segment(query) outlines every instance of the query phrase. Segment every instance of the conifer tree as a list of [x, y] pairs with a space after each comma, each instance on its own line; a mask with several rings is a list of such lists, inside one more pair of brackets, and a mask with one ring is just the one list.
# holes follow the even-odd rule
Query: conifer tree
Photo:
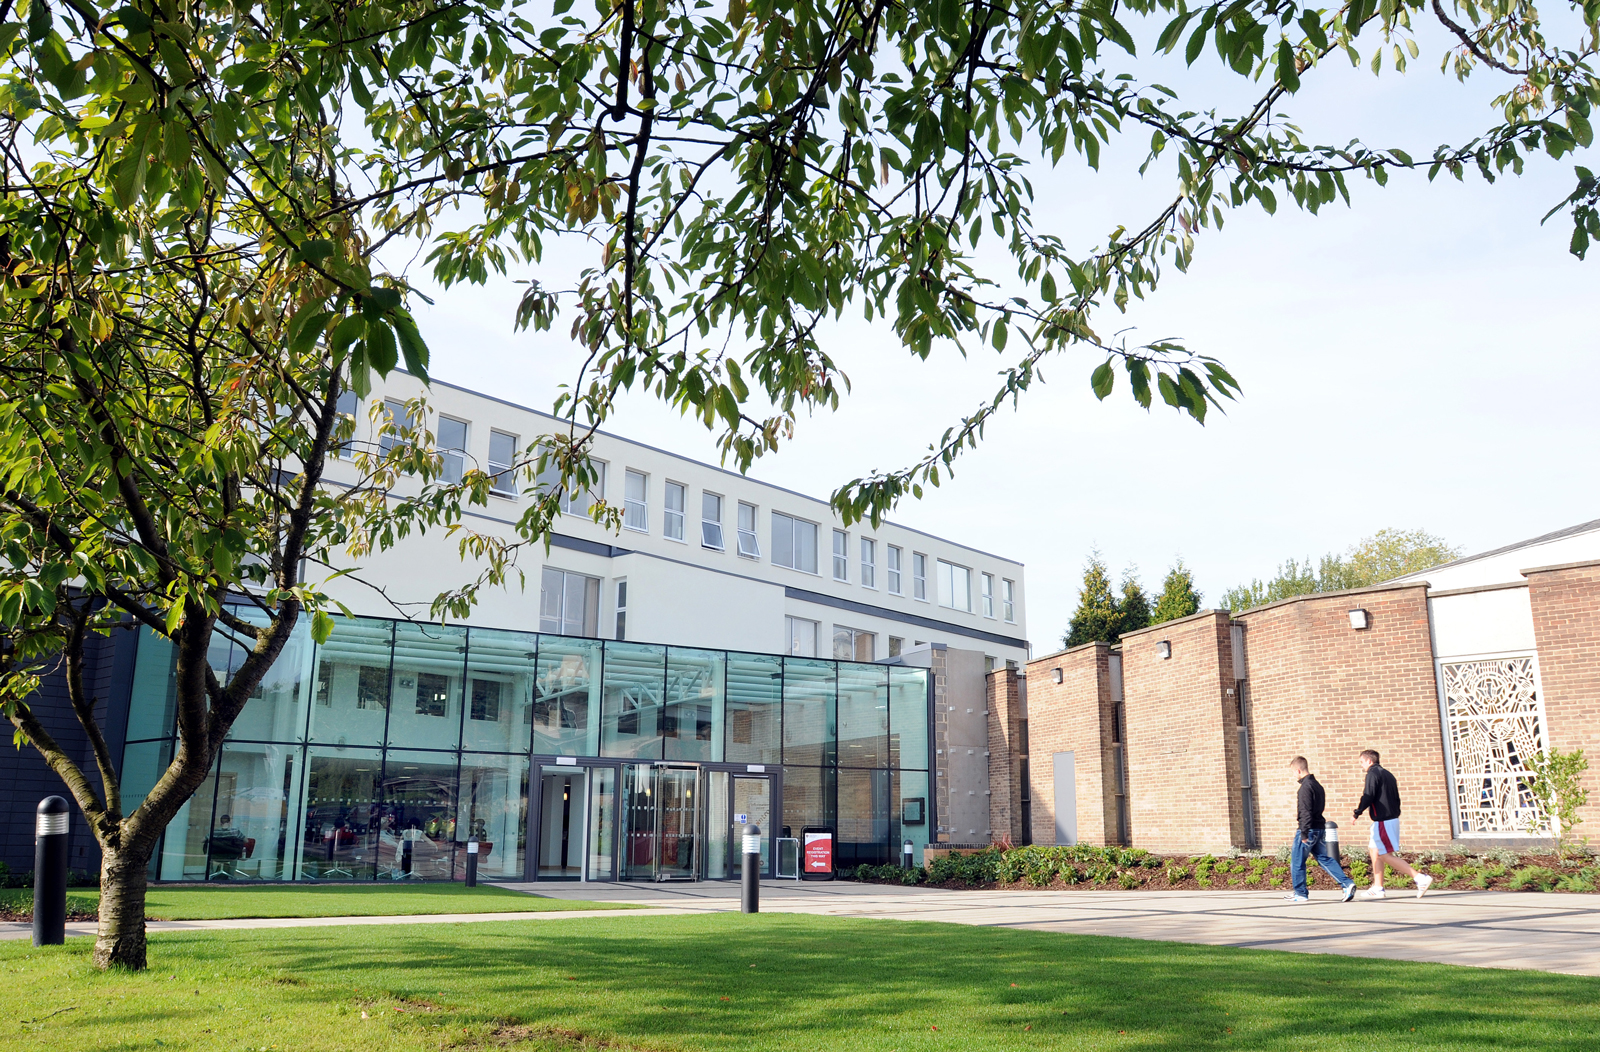
[[1063, 648], [1070, 648], [1093, 641], [1113, 641], [1117, 636], [1120, 619], [1120, 611], [1112, 588], [1110, 576], [1097, 550], [1091, 554], [1085, 569], [1078, 607], [1069, 625], [1069, 629], [1063, 639]]
[[1153, 623], [1149, 600], [1136, 576], [1136, 568], [1130, 566], [1124, 573], [1122, 581], [1122, 597], [1119, 607], [1119, 621], [1116, 631], [1116, 638], [1120, 638], [1122, 634], [1138, 630]]
[[1189, 616], [1199, 611], [1201, 602], [1201, 595], [1194, 587], [1192, 572], [1179, 557], [1165, 578], [1162, 592], [1156, 602], [1152, 623], [1162, 623]]

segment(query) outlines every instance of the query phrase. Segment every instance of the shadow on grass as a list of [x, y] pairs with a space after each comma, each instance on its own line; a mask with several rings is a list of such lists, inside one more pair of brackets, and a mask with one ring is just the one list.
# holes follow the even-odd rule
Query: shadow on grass
[[567, 1042], [574, 1033], [636, 1047], [747, 1049], [1095, 1048], [1144, 1049], [1191, 1048], [1346, 1049], [1488, 1049], [1593, 1050], [1600, 1027], [1600, 980], [1549, 974], [1240, 950], [1014, 930], [771, 914], [750, 917], [727, 915], [294, 931], [162, 936], [158, 953], [201, 969], [243, 959], [302, 1013], [333, 1003], [378, 1003], [462, 1038], [520, 1025]]

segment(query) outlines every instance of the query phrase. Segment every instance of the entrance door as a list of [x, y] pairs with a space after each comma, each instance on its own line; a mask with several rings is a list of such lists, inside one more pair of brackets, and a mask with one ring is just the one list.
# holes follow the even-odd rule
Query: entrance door
[[571, 766], [545, 766], [540, 768], [540, 813], [537, 874], [540, 879], [580, 879], [584, 869], [586, 820], [588, 809], [588, 769]]
[[[735, 843], [739, 843], [743, 824], [754, 824], [761, 829], [761, 857], [760, 876], [771, 877], [772, 873], [770, 853], [770, 846], [775, 832], [772, 827], [772, 782], [768, 777], [735, 775], [732, 779], [733, 799], [733, 836]], [[742, 857], [736, 864], [742, 866]]]
[[697, 880], [700, 875], [700, 803], [703, 795], [699, 767], [686, 765], [626, 764], [623, 769], [626, 846], [621, 876], [623, 880], [649, 880], [654, 881]]

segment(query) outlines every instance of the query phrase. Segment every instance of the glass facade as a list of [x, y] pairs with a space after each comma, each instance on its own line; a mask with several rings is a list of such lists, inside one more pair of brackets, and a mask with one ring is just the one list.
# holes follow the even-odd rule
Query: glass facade
[[[367, 618], [339, 619], [327, 643], [314, 646], [307, 630], [297, 634], [236, 722], [209, 778], [169, 826], [151, 871], [158, 880], [461, 880], [469, 837], [479, 840], [479, 874], [489, 880], [632, 874], [630, 856], [617, 857], [634, 802], [632, 785], [650, 765], [701, 765], [718, 790], [708, 808], [726, 810], [727, 771], [781, 770], [781, 797], [768, 801], [778, 835], [798, 837], [805, 826], [833, 827], [839, 866], [898, 860], [903, 839], [912, 839], [919, 856], [934, 818], [930, 812], [929, 672], [923, 669]], [[135, 807], [173, 755], [174, 718], [173, 647], [144, 629], [139, 639], [123, 771], [125, 807]], [[220, 628], [210, 657], [220, 670], [242, 661], [245, 646]], [[739, 794], [767, 792], [767, 781], [731, 784], [735, 811], [759, 811]], [[725, 838], [728, 816], [707, 814], [707, 837]], [[727, 876], [719, 853], [701, 875]]]

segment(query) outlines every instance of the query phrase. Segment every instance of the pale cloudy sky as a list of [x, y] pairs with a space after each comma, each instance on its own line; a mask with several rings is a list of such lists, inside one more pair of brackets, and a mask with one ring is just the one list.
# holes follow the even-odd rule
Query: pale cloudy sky
[[[1274, 218], [1249, 210], [1229, 214], [1224, 231], [1204, 234], [1189, 275], [1171, 272], [1151, 303], [1099, 319], [1102, 333], [1130, 324], [1139, 338], [1174, 336], [1223, 360], [1244, 387], [1244, 398], [1202, 427], [1164, 407], [1138, 410], [1121, 385], [1105, 404], [1095, 401], [1086, 383], [1097, 359], [1067, 353], [1045, 368], [1048, 381], [1000, 418], [951, 481], [893, 518], [1027, 563], [1029, 631], [1037, 654], [1053, 650], [1073, 611], [1085, 556], [1097, 547], [1116, 573], [1133, 564], [1152, 591], [1178, 554], [1192, 567], [1208, 605], [1235, 582], [1269, 573], [1281, 559], [1339, 550], [1383, 526], [1427, 528], [1471, 553], [1600, 516], [1598, 257], [1582, 264], [1566, 252], [1571, 222], [1559, 215], [1541, 227], [1542, 215], [1571, 190], [1573, 159], [1535, 158], [1523, 176], [1495, 184], [1400, 175], [1385, 189], [1353, 181], [1354, 208], [1333, 205], [1316, 218], [1283, 206]], [[898, 349], [888, 325], [863, 323], [858, 312], [833, 328], [830, 349], [854, 381], [854, 394], [835, 415], [803, 421], [796, 442], [752, 470], [759, 478], [819, 495], [868, 470], [906, 464], [993, 385], [998, 364], [986, 351], [965, 360], [950, 348], [923, 364]], [[1502, 84], [1458, 84], [1437, 69], [1444, 41], [1424, 35], [1422, 56], [1408, 75], [1357, 73], [1341, 59], [1315, 72], [1288, 109], [1311, 142], [1339, 142], [1354, 136], [1421, 155], [1490, 125], [1486, 101]], [[570, 318], [537, 336], [511, 330], [518, 287], [506, 283], [440, 294], [437, 307], [419, 311], [440, 378], [545, 409], [580, 360], [565, 337]], [[1119, 222], [1137, 226], [1171, 185], [1158, 176], [1138, 179], [1139, 148], [1109, 152], [1098, 177], [1070, 169], [1035, 174], [1043, 223], [1086, 250]], [[641, 396], [627, 400], [610, 431], [714, 461], [711, 434]], [[1190, 71], [1171, 58], [1129, 67], [1225, 109], [1257, 88], [1218, 74], [1210, 55]], [[543, 273], [570, 273], [574, 261], [554, 255]]]

